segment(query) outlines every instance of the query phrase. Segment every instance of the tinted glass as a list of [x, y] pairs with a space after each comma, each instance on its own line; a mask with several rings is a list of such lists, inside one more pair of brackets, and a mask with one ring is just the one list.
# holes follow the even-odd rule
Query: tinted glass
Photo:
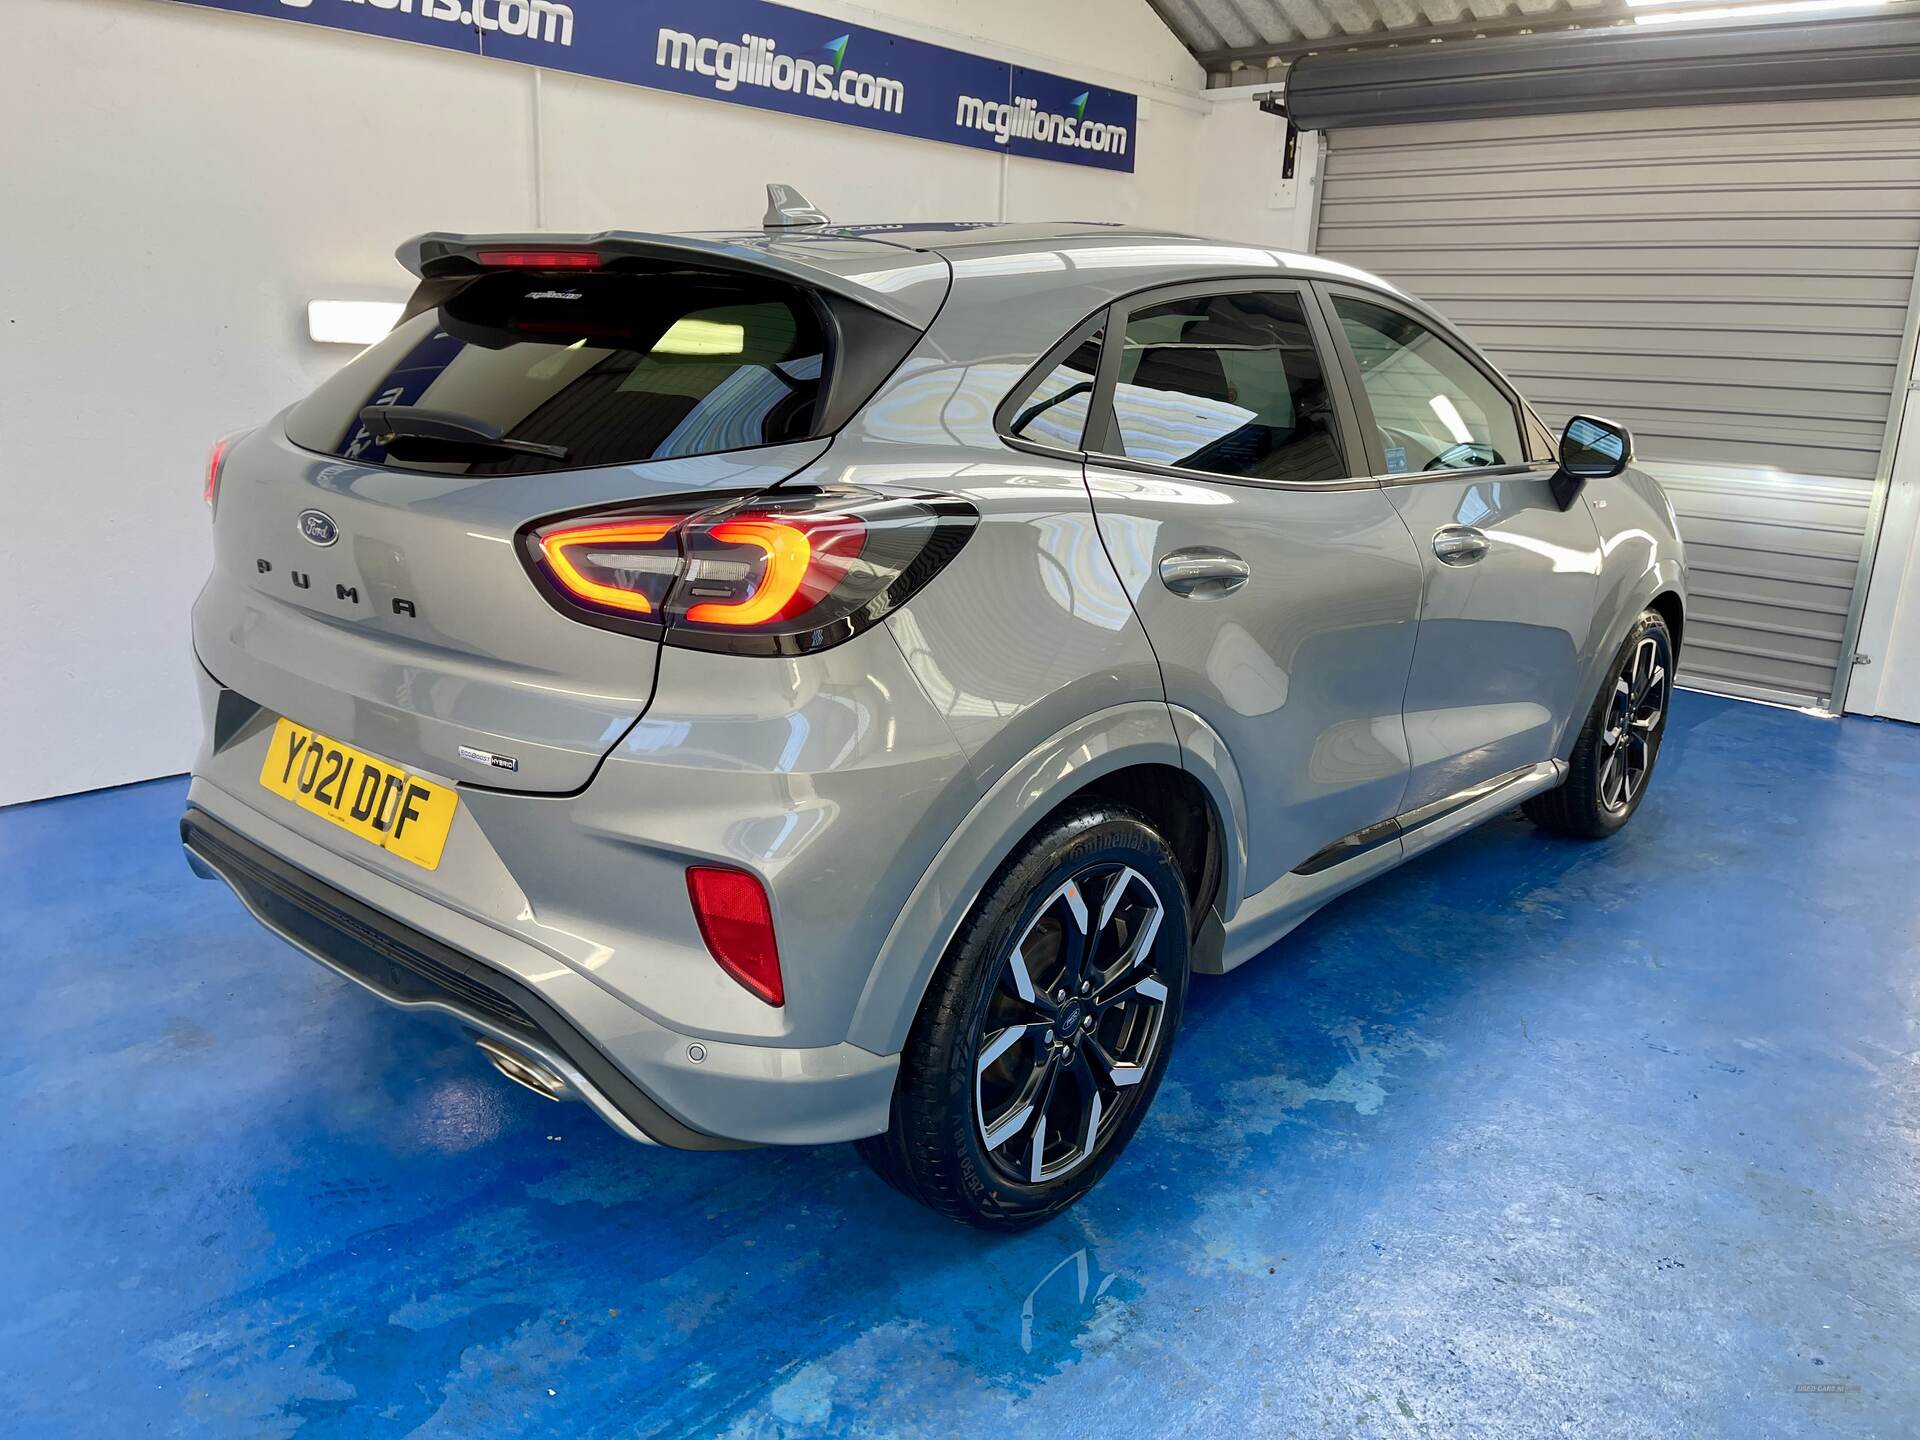
[[[814, 429], [826, 353], [819, 320], [804, 293], [787, 287], [716, 277], [500, 273], [479, 278], [361, 354], [288, 415], [288, 437], [305, 448], [373, 464], [456, 473], [515, 473], [626, 463], [739, 449], [806, 438]], [[560, 448], [565, 455], [532, 455], [484, 445], [395, 443], [393, 458], [360, 421], [361, 408], [376, 404], [445, 413], [522, 442]]]
[[1287, 481], [1319, 481], [1342, 478], [1348, 473], [1338, 441], [1325, 373], [1298, 294], [1262, 293], [1202, 297], [1165, 303], [1136, 311], [1129, 317], [1113, 404], [1115, 434], [1111, 444], [1127, 458], [1232, 476]]
[[1081, 447], [1104, 332], [1097, 328], [1082, 341], [1019, 402], [1008, 425], [1008, 433], [1034, 442], [1074, 449]]
[[1463, 469], [1522, 463], [1529, 458], [1522, 443], [1514, 405], [1501, 389], [1458, 350], [1420, 323], [1396, 311], [1343, 295], [1333, 299], [1347, 340], [1354, 353], [1381, 438], [1388, 473]]

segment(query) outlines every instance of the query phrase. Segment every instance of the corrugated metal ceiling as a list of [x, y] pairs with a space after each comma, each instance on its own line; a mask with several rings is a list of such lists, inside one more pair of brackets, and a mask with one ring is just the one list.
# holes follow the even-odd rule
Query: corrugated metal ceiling
[[1457, 38], [1630, 22], [1633, 12], [1623, 0], [1148, 0], [1152, 7], [1216, 78], [1215, 85], [1260, 79], [1270, 61], [1283, 63], [1305, 53], [1374, 44]]

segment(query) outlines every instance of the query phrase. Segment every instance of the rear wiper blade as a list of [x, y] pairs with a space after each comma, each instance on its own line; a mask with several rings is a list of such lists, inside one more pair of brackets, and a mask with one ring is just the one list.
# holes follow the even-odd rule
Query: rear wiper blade
[[565, 461], [569, 453], [566, 447], [508, 438], [497, 426], [459, 413], [414, 406], [370, 405], [360, 410], [358, 419], [382, 446], [390, 446], [392, 440], [437, 442], [464, 447], [476, 447]]

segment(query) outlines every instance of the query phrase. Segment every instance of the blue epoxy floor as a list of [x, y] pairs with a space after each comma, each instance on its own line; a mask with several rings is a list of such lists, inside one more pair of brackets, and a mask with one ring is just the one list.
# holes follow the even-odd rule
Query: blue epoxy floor
[[627, 1146], [579, 1107], [556, 1107], [494, 1079], [468, 1047], [386, 1009], [258, 930], [222, 886], [192, 880], [174, 844], [183, 784], [166, 782], [0, 812], [0, 995], [9, 1022], [0, 1260], [0, 1434], [15, 1435], [858, 1435], [1853, 1436], [1920, 1435], [1920, 730], [1843, 722], [1683, 695], [1651, 799], [1626, 833], [1597, 847], [1555, 840], [1505, 819], [1347, 898], [1250, 968], [1195, 985], [1170, 1079], [1133, 1149], [1088, 1203], [1042, 1232], [994, 1240], [921, 1214], [869, 1176], [849, 1148], [689, 1157]]

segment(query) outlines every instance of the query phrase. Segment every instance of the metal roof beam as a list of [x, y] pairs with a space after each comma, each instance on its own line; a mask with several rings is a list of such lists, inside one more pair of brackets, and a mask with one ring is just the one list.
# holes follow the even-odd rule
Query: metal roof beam
[[[1284, 64], [1307, 54], [1404, 46], [1421, 46], [1433, 41], [1528, 33], [1555, 33], [1629, 23], [1635, 11], [1616, 0], [1603, 6], [1533, 15], [1514, 14], [1492, 19], [1470, 18], [1456, 22], [1354, 33], [1335, 33], [1318, 40], [1299, 39], [1194, 52], [1208, 72], [1228, 72], [1238, 65], [1258, 67], [1275, 58]], [[1159, 10], [1165, 0], [1149, 0]]]

